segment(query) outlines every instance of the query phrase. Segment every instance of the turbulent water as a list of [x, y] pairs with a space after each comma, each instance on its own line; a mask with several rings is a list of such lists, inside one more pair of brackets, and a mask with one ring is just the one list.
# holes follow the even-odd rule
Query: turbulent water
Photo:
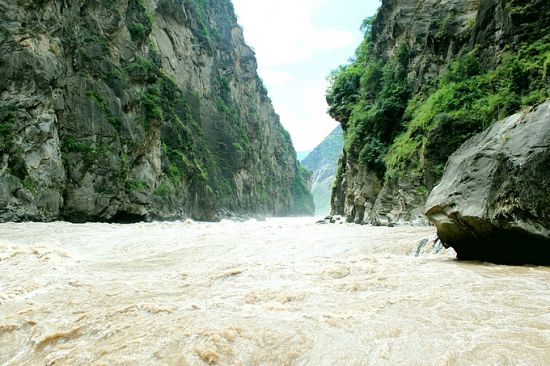
[[312, 219], [275, 219], [264, 221], [208, 223], [181, 222], [127, 225], [50, 223], [2, 224], [0, 230], [0, 365], [203, 365], [207, 363], [229, 365], [547, 365], [550, 358], [550, 268], [540, 267], [511, 267], [454, 260], [452, 253], [414, 257], [416, 245], [422, 238], [433, 235], [433, 228], [379, 228], [351, 225], [314, 225]]

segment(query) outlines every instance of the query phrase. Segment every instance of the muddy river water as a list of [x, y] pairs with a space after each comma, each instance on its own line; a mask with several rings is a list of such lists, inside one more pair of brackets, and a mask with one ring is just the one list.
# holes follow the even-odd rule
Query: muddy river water
[[451, 251], [436, 255], [412, 256], [419, 241], [434, 234], [434, 228], [383, 228], [349, 225], [317, 225], [310, 219], [270, 219], [262, 221], [207, 223], [185, 222], [121, 225], [103, 224], [33, 223], [0, 225], [0, 365], [428, 365], [550, 365], [550, 267], [519, 266], [515, 267], [455, 260]]

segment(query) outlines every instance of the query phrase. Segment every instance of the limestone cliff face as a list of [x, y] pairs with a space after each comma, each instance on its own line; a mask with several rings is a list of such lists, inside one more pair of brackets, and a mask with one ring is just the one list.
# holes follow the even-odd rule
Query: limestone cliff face
[[331, 115], [343, 124], [346, 141], [344, 155], [340, 161], [337, 182], [332, 194], [332, 212], [346, 216], [349, 222], [382, 224], [405, 223], [427, 224], [423, 209], [428, 193], [439, 181], [448, 156], [471, 136], [487, 127], [493, 121], [511, 114], [526, 106], [535, 104], [545, 99], [550, 91], [548, 67], [550, 54], [550, 3], [545, 1], [501, 0], [383, 0], [378, 14], [366, 27], [366, 36], [354, 63], [340, 70], [327, 94]]
[[281, 215], [312, 213], [312, 199], [306, 187], [307, 176], [299, 166], [288, 134], [281, 125], [257, 73], [254, 53], [245, 43], [229, 0], [115, 0], [60, 1], [0, 0], [0, 220], [93, 220], [130, 221], [149, 218], [191, 217], [210, 220], [226, 213]]

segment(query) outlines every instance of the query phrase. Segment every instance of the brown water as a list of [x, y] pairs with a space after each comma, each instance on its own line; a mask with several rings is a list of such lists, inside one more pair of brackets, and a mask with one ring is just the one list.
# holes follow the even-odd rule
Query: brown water
[[264, 222], [162, 223], [129, 225], [89, 224], [0, 224], [0, 365], [200, 365], [211, 363], [226, 365], [550, 365], [550, 267], [508, 267], [489, 264], [456, 262], [451, 253], [419, 257], [411, 256], [419, 239], [433, 234], [433, 228], [378, 228], [350, 225], [314, 225], [311, 219], [275, 219]]

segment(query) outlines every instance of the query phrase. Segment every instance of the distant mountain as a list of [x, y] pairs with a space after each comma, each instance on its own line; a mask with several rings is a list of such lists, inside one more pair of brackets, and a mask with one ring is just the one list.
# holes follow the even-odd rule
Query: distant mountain
[[297, 160], [301, 161], [302, 160], [308, 156], [312, 151], [313, 150], [309, 150], [305, 151], [298, 151], [296, 152], [297, 156]]
[[313, 150], [306, 158], [301, 161], [306, 168], [313, 172], [312, 179], [312, 191], [314, 198], [316, 215], [324, 215], [329, 214], [331, 209], [330, 202], [333, 182], [336, 174], [337, 162], [343, 151], [343, 132], [341, 126], [338, 126], [326, 137], [324, 141]]

